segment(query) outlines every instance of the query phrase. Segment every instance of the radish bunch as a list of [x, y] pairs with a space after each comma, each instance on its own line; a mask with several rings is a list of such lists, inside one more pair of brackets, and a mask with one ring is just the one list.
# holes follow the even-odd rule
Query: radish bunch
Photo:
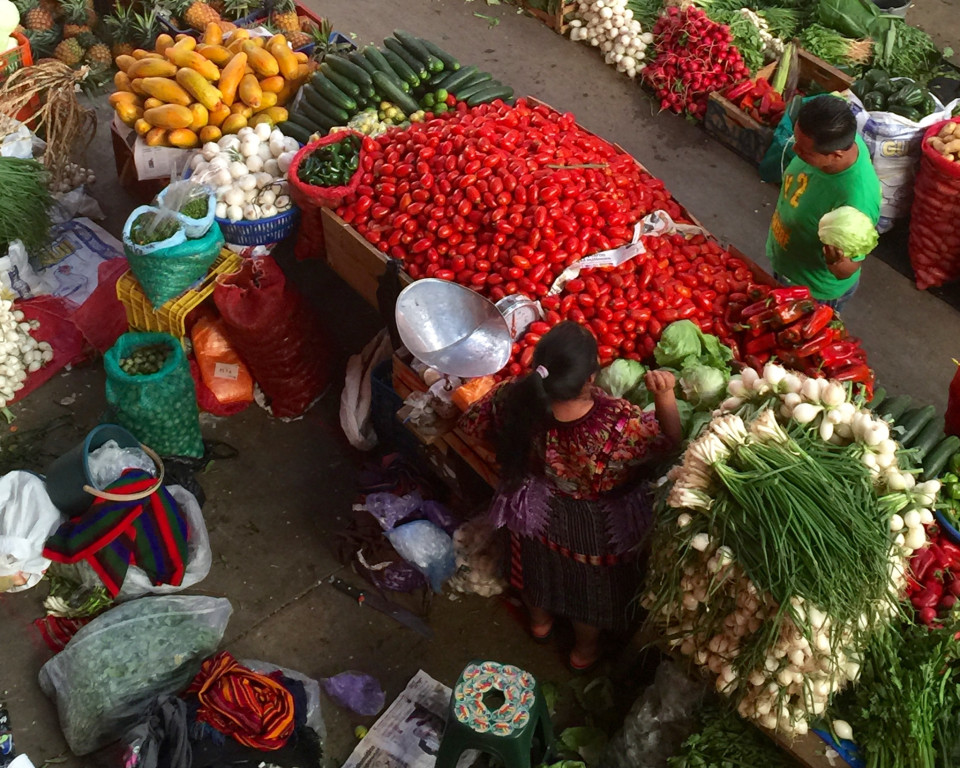
[[693, 117], [703, 119], [709, 93], [722, 90], [749, 77], [750, 73], [739, 51], [733, 44], [733, 38], [729, 28], [713, 21], [700, 9], [669, 7], [653, 27], [657, 56], [644, 68], [643, 77], [655, 90], [661, 101], [661, 108], [678, 113], [685, 111]]
[[570, 36], [572, 40], [585, 42], [601, 49], [606, 63], [615, 66], [621, 72], [633, 78], [644, 69], [647, 46], [653, 43], [653, 35], [642, 31], [640, 23], [634, 19], [632, 11], [627, 7], [626, 0], [578, 0], [577, 19], [571, 22]]

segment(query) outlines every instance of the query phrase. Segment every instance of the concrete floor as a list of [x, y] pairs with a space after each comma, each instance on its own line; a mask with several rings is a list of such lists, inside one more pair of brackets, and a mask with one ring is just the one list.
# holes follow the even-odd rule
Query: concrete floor
[[[230, 597], [234, 610], [223, 646], [239, 657], [256, 657], [321, 677], [356, 668], [378, 676], [391, 701], [419, 667], [449, 685], [469, 659], [479, 656], [509, 660], [563, 686], [570, 680], [558, 651], [534, 646], [500, 600], [436, 598], [428, 618], [437, 635], [430, 642], [374, 612], [362, 611], [321, 582], [341, 568], [334, 555], [336, 535], [347, 521], [363, 456], [350, 449], [338, 426], [340, 372], [347, 355], [358, 350], [379, 328], [378, 318], [324, 264], [283, 262], [291, 279], [319, 305], [340, 366], [331, 390], [301, 422], [277, 423], [255, 408], [228, 420], [204, 419], [204, 435], [237, 446], [239, 458], [216, 463], [201, 479], [209, 500], [204, 510], [215, 555], [211, 575], [193, 592]], [[560, 109], [574, 111], [583, 125], [634, 153], [714, 233], [760, 262], [776, 189], [760, 183], [753, 169], [694, 125], [672, 115], [659, 115], [637, 86], [602, 63], [595, 51], [562, 38], [509, 5], [489, 5], [481, 0], [326, 0], [312, 4], [344, 33], [357, 33], [357, 42], [379, 41], [397, 27], [413, 30], [513, 86], [518, 94], [532, 94]], [[911, 281], [877, 258], [866, 266], [862, 289], [849, 306], [847, 322], [865, 344], [872, 363], [887, 390], [910, 394], [943, 410], [958, 348], [959, 317], [950, 305], [915, 289]], [[36, 766], [63, 753], [66, 768], [93, 764], [66, 754], [54, 708], [36, 686], [36, 672], [49, 655], [29, 624], [40, 615], [44, 587], [0, 598], [0, 700], [8, 703], [18, 749], [29, 754]], [[73, 444], [97, 421], [104, 405], [102, 368], [95, 364], [58, 376], [14, 409], [21, 430], [70, 413], [74, 424], [53, 435], [46, 446], [52, 454]], [[106, 112], [90, 155], [99, 179], [93, 190], [108, 214], [107, 229], [117, 234], [133, 203], [116, 185]], [[353, 726], [371, 721], [355, 717], [325, 701], [329, 759], [339, 765], [354, 746]], [[960, 38], [946, 0], [929, 0], [911, 10], [911, 18], [953, 40]], [[627, 691], [631, 672], [622, 666], [605, 670]], [[476, 14], [500, 20], [496, 26]]]

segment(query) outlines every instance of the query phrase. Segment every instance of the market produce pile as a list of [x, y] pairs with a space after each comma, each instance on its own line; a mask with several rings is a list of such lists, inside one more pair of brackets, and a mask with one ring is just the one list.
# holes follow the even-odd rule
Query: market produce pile
[[863, 406], [863, 399], [840, 382], [810, 378], [769, 363], [760, 376], [750, 368], [730, 380], [727, 398], [708, 427], [687, 448], [660, 502], [644, 604], [672, 646], [715, 675], [717, 690], [732, 698], [740, 715], [788, 735], [806, 733], [810, 721], [825, 711], [832, 694], [858, 677], [862, 652], [873, 633], [887, 625], [896, 612], [911, 554], [928, 543], [924, 526], [931, 523], [940, 485], [935, 479], [918, 484], [900, 459], [899, 448], [888, 423]]

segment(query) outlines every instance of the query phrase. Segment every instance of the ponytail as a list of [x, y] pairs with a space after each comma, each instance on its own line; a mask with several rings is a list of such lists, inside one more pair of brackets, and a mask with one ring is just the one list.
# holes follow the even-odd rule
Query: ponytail
[[503, 403], [502, 426], [497, 437], [497, 458], [500, 465], [501, 481], [507, 490], [515, 490], [531, 471], [531, 460], [539, 438], [545, 429], [552, 414], [551, 403], [577, 399], [590, 378], [598, 369], [596, 340], [589, 330], [573, 322], [562, 322], [545, 334], [535, 348], [532, 363], [534, 371], [510, 386]]

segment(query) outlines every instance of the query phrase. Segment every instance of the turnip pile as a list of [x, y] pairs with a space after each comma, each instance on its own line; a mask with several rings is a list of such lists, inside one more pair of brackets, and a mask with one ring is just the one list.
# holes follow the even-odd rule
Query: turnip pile
[[670, 472], [668, 489], [661, 501], [645, 603], [672, 646], [715, 675], [717, 690], [733, 698], [741, 715], [788, 736], [807, 732], [808, 721], [823, 713], [832, 694], [859, 676], [860, 654], [874, 631], [888, 624], [896, 609], [910, 555], [926, 543], [924, 524], [932, 522], [939, 483], [916, 484], [911, 473], [900, 468], [888, 424], [865, 408], [842, 383], [805, 377], [769, 363], [761, 376], [749, 368], [728, 383], [728, 396], [707, 428], [686, 450], [682, 463]]
[[619, 71], [634, 79], [644, 68], [647, 45], [653, 44], [653, 35], [642, 30], [641, 25], [634, 17], [625, 0], [578, 0], [577, 19], [571, 22], [570, 36], [572, 40], [587, 43], [600, 49], [607, 64], [615, 65]]
[[225, 135], [218, 141], [205, 144], [191, 162], [193, 173], [192, 179], [209, 185], [215, 190], [217, 202], [216, 217], [233, 222], [242, 220], [253, 221], [272, 218], [290, 209], [292, 205], [285, 178], [287, 169], [300, 145], [295, 140], [284, 136], [279, 130], [262, 123], [254, 128], [241, 128], [237, 135]]
[[5, 407], [23, 387], [28, 374], [36, 372], [44, 365], [52, 360], [54, 355], [51, 345], [45, 341], [39, 342], [31, 336], [31, 331], [39, 327], [38, 321], [27, 321], [22, 311], [15, 309], [12, 301], [0, 299], [0, 408]]

